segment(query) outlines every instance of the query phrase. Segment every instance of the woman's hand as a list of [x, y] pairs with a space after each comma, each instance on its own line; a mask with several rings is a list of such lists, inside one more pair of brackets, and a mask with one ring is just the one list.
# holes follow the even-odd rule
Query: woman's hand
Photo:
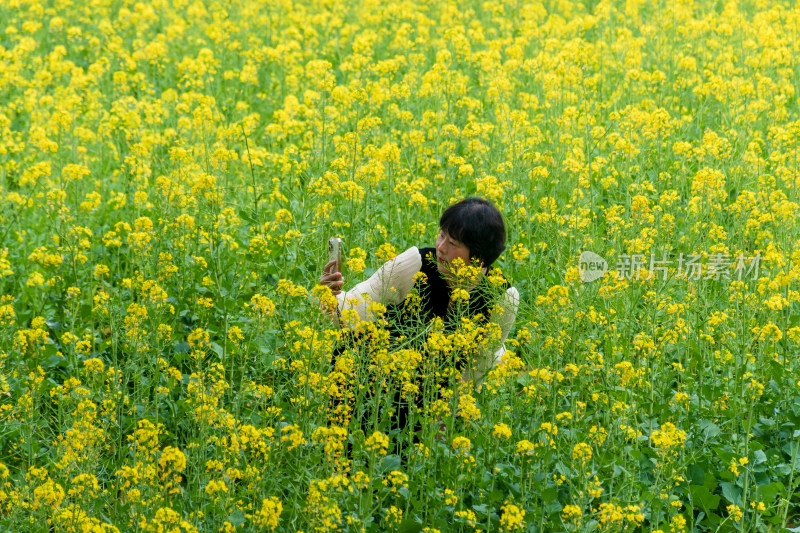
[[344, 284], [344, 279], [341, 273], [333, 270], [336, 266], [336, 261], [332, 260], [327, 263], [323, 269], [323, 273], [320, 279], [320, 284], [329, 287], [334, 295], [340, 294]]

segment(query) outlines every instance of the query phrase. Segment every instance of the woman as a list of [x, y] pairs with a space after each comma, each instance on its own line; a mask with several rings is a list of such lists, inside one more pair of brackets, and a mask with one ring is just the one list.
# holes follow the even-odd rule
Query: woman
[[[331, 288], [338, 301], [338, 312], [353, 309], [362, 321], [374, 319], [370, 304], [375, 302], [387, 307], [391, 334], [397, 336], [402, 323], [412, 313], [418, 318], [417, 323], [425, 325], [437, 317], [443, 320], [445, 333], [454, 331], [463, 317], [497, 324], [501, 333], [489, 349], [475, 355], [472, 360], [456, 360], [456, 367], [465, 379], [473, 378], [478, 384], [489, 369], [500, 362], [505, 351], [504, 342], [515, 320], [519, 298], [518, 292], [501, 277], [493, 276], [493, 283], [487, 282], [487, 272], [505, 248], [506, 232], [501, 213], [489, 202], [480, 198], [467, 198], [449, 207], [442, 215], [439, 222], [440, 229], [435, 248], [410, 248], [385, 264], [368, 279], [347, 291], [343, 291], [344, 280], [340, 272], [332, 271], [335, 261], [326, 264], [320, 283]], [[489, 287], [501, 285], [505, 290], [500, 299], [493, 298]], [[467, 265], [477, 266], [477, 276], [463, 276], [468, 269], [458, 269]], [[407, 297], [414, 290], [420, 296], [415, 300]]]

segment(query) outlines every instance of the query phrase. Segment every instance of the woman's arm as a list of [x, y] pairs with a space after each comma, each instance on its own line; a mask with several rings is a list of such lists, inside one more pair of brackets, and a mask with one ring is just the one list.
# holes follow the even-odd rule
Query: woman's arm
[[504, 344], [507, 337], [515, 322], [519, 301], [519, 291], [514, 287], [509, 287], [500, 302], [500, 308], [497, 312], [493, 312], [490, 318], [491, 321], [500, 325], [501, 329], [500, 347]]
[[422, 265], [419, 251], [416, 247], [412, 247], [383, 265], [368, 279], [358, 284], [348, 291], [337, 294], [338, 306], [341, 313], [349, 309], [355, 310], [361, 320], [371, 320], [373, 317], [369, 306], [374, 302], [385, 305], [401, 303], [409, 293], [413, 285], [415, 275], [420, 269]]
[[507, 337], [514, 324], [519, 304], [519, 291], [515, 288], [510, 286], [493, 310], [490, 317], [490, 322], [496, 324], [500, 327], [500, 337], [498, 341], [492, 344], [490, 349], [485, 353], [483, 357], [478, 359], [471, 371], [471, 376], [463, 376], [474, 378], [476, 385], [480, 383], [487, 372], [500, 362], [506, 350], [504, 344]]

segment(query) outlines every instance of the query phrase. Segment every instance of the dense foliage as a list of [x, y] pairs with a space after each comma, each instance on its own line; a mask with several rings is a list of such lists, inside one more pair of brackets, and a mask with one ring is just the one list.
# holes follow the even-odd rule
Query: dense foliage
[[[800, 239], [798, 235], [800, 10], [793, 1], [591, 0], [506, 1], [2, 0], [0, 15], [0, 528], [13, 531], [592, 531], [784, 531], [797, 526], [800, 429]], [[491, 199], [506, 215], [510, 245], [497, 265], [522, 296], [506, 359], [477, 386], [453, 373], [447, 357], [480, 352], [491, 343], [492, 329], [468, 320], [452, 334], [436, 323], [406, 344], [387, 341], [384, 322], [351, 323], [361, 340], [349, 345], [324, 311], [330, 292], [315, 285], [325, 262], [327, 237], [340, 236], [348, 247], [345, 276], [350, 287], [408, 246], [432, 246], [442, 208], [469, 194]], [[390, 405], [398, 392], [426, 397], [404, 430], [394, 427]], [[579, 257], [588, 250], [607, 260], [608, 273], [584, 282]]]

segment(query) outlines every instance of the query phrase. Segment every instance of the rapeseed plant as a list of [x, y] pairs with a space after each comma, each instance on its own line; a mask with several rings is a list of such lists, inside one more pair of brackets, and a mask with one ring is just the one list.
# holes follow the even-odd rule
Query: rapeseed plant
[[[45, 3], [11, 0], [0, 6], [0, 448], [0, 525], [14, 531], [387, 530], [574, 530], [735, 531], [789, 528], [796, 523], [798, 366], [798, 211], [797, 6], [784, 2], [555, 2], [280, 2], [108, 3], [79, 0], [58, 9]], [[447, 204], [473, 193], [492, 200], [508, 219], [509, 250], [486, 278], [497, 287], [511, 279], [523, 295], [515, 330], [499, 365], [469, 364], [459, 373], [455, 362], [479, 357], [499, 342], [498, 325], [478, 318], [422, 324], [413, 316], [414, 293], [399, 320], [383, 306], [366, 302], [368, 320], [344, 310], [339, 329], [331, 291], [314, 285], [329, 236], [348, 244], [343, 274], [351, 283], [407, 248], [433, 239], [436, 217]], [[608, 261], [608, 272], [591, 283], [581, 281], [580, 254], [591, 249]], [[465, 264], [452, 300], [456, 315], [468, 305], [476, 270]]]

